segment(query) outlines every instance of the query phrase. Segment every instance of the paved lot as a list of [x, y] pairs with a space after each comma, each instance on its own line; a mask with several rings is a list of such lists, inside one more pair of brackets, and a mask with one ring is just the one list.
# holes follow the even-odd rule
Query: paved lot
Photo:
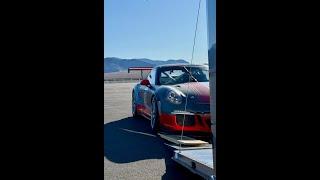
[[171, 160], [172, 152], [168, 147], [163, 144], [163, 140], [152, 133], [149, 126], [150, 121], [140, 118], [135, 119], [131, 117], [131, 93], [134, 83], [106, 83], [104, 93], [104, 152], [105, 156], [104, 165], [104, 172], [105, 180], [116, 179], [114, 180], [125, 179], [137, 179], [141, 180], [164, 179], [200, 179], [198, 176], [194, 175], [182, 167]]

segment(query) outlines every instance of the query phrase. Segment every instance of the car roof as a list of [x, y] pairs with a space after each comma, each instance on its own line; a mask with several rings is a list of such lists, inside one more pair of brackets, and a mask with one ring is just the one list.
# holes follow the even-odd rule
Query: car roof
[[207, 65], [203, 65], [191, 64], [166, 64], [162, 65], [159, 65], [154, 68], [170, 67], [184, 67], [182, 66], [189, 67], [207, 67]]

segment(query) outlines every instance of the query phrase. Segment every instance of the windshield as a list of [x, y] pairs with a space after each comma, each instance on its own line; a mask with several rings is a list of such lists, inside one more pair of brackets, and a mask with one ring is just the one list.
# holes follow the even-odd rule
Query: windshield
[[[208, 69], [204, 67], [189, 67], [178, 66], [174, 67], [166, 67], [160, 70], [159, 81], [160, 85], [171, 85], [184, 83], [191, 82], [208, 82], [209, 80], [209, 76]], [[191, 73], [191, 78], [190, 76]]]

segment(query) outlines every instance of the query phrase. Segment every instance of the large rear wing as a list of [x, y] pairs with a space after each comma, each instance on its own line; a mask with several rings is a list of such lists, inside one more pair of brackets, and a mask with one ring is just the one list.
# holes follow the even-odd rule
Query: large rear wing
[[152, 70], [152, 67], [129, 67], [128, 69], [128, 73], [130, 73], [130, 71], [141, 71], [145, 70], [150, 71]]
[[130, 73], [130, 71], [140, 71], [141, 73], [141, 79], [144, 79], [143, 75], [143, 71], [150, 71], [154, 68], [152, 67], [129, 67], [128, 69], [128, 73]]

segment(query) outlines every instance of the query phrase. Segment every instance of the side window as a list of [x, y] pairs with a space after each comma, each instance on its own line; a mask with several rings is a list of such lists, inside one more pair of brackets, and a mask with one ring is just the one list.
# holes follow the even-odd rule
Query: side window
[[147, 78], [149, 80], [150, 84], [156, 85], [155, 84], [155, 77], [156, 79], [155, 74], [156, 71], [153, 69], [149, 74]]
[[147, 78], [151, 84], [152, 81], [152, 78], [151, 74], [152, 70], [148, 75]]

